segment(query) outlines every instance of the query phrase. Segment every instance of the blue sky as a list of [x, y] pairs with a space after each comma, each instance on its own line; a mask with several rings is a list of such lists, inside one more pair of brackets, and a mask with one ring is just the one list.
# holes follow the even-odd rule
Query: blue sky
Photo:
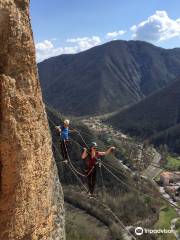
[[96, 45], [109, 41], [117, 39], [132, 40], [144, 40], [165, 48], [169, 48], [180, 47], [180, 0], [120, 0], [93, 0], [89, 1], [85, 0], [31, 0], [31, 16], [33, 29], [37, 52], [37, 59], [40, 61], [51, 56], [58, 55], [64, 53], [73, 53], [85, 50]]

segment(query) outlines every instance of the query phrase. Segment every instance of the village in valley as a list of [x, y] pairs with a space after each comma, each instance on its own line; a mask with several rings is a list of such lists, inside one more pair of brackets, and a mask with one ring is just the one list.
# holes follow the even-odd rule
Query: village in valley
[[[82, 120], [84, 124], [88, 126], [91, 129], [99, 133], [100, 134], [104, 134], [109, 136], [108, 140], [120, 141], [121, 145], [128, 151], [129, 150], [128, 156], [132, 162], [131, 167], [130, 164], [120, 159], [119, 161], [122, 166], [127, 170], [129, 170], [132, 174], [136, 175], [136, 170], [140, 170], [141, 174], [141, 178], [150, 179], [159, 186], [159, 190], [163, 197], [175, 205], [179, 205], [180, 201], [180, 171], [178, 171], [180, 168], [180, 157], [178, 156], [174, 157], [170, 156], [166, 153], [167, 154], [161, 154], [152, 146], [146, 146], [142, 143], [134, 141], [130, 137], [118, 130], [115, 130], [111, 125], [105, 124], [103, 120], [105, 116], [101, 117], [93, 117], [87, 118]], [[172, 162], [176, 162], [175, 170], [171, 169], [172, 165], [169, 169], [160, 166], [163, 165], [164, 167], [164, 161], [168, 162], [170, 160]]]
[[[169, 195], [169, 198], [172, 198], [174, 202], [180, 202], [180, 171], [171, 172], [169, 171], [163, 171], [160, 175], [160, 182], [159, 182], [163, 187], [166, 194]], [[162, 189], [161, 187], [160, 189]]]

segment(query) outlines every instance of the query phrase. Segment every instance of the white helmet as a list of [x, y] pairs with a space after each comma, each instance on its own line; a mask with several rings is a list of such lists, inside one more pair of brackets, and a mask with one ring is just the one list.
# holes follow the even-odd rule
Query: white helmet
[[69, 125], [70, 123], [71, 122], [67, 119], [65, 119], [64, 122], [64, 124]]
[[98, 146], [96, 142], [92, 142], [91, 145], [91, 147], [97, 148]]

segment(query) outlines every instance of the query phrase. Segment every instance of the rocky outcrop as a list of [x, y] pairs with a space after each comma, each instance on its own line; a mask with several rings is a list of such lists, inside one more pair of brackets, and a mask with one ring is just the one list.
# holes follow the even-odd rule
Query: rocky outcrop
[[45, 110], [43, 105], [40, 87], [37, 75], [35, 56], [35, 51], [29, 17], [29, 0], [0, 0], [0, 88], [1, 92], [0, 103], [1, 141], [0, 145], [1, 149], [0, 168], [0, 240], [37, 240], [35, 239], [59, 240], [64, 239], [64, 218], [63, 195], [51, 149], [51, 140]]

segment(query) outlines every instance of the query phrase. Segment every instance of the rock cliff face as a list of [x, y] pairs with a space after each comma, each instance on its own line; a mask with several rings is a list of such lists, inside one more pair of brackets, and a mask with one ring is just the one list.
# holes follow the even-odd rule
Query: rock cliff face
[[1, 152], [0, 165], [0, 240], [34, 240], [38, 239], [57, 240], [65, 239], [64, 234], [64, 218], [63, 195], [61, 187], [58, 178], [56, 168], [51, 149], [51, 140], [45, 110], [43, 105], [40, 87], [37, 75], [35, 56], [35, 51], [29, 17], [29, 0], [0, 0], [0, 88], [1, 92], [0, 103], [1, 140], [0, 147]]

